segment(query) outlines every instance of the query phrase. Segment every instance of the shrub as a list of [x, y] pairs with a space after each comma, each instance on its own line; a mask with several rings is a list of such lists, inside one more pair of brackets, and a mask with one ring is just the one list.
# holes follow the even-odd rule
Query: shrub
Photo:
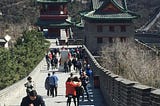
[[45, 54], [46, 50], [49, 46], [49, 42], [46, 41], [43, 36], [42, 33], [31, 30], [33, 31], [26, 31], [22, 34], [24, 35], [18, 39], [14, 47], [9, 50], [2, 48], [0, 48], [0, 66], [1, 64], [0, 71], [0, 89], [2, 89], [14, 83], [28, 75], [34, 68], [43, 58]]

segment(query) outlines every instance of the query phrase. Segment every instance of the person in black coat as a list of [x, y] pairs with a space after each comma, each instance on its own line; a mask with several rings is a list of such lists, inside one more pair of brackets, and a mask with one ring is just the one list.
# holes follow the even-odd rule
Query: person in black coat
[[21, 105], [19, 106], [46, 106], [44, 101], [42, 97], [42, 96], [36, 94], [38, 93], [34, 90], [33, 89], [30, 93], [29, 91], [29, 95], [28, 95], [22, 99]]
[[51, 95], [50, 90], [51, 89], [49, 80], [50, 76], [50, 73], [48, 73], [48, 75], [46, 79], [45, 80], [45, 88], [47, 91], [47, 96]]

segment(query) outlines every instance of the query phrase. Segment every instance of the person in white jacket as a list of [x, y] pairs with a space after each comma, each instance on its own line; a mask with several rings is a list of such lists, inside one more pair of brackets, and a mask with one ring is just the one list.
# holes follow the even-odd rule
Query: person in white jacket
[[32, 92], [30, 91], [35, 90], [35, 85], [33, 80], [32, 82], [32, 77], [29, 76], [27, 79], [27, 81], [24, 85], [26, 88], [26, 92], [28, 96], [29, 92]]

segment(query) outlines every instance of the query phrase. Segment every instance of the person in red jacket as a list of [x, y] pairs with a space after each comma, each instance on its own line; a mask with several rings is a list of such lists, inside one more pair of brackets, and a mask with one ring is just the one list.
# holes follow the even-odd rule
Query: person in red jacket
[[79, 106], [79, 99], [82, 94], [83, 96], [84, 90], [85, 89], [81, 87], [83, 87], [80, 79], [76, 76], [73, 78], [73, 82], [80, 85], [81, 86], [75, 87], [76, 93], [77, 102], [77, 106]]
[[70, 106], [71, 104], [71, 100], [73, 97], [74, 105], [76, 106], [76, 91], [75, 87], [81, 86], [80, 85], [80, 83], [74, 83], [72, 78], [69, 77], [66, 82], [66, 97], [68, 97], [67, 102], [67, 106]]

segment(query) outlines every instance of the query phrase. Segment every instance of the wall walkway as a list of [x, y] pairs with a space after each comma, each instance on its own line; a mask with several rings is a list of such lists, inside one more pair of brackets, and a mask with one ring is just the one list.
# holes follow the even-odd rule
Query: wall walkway
[[[35, 83], [36, 87], [36, 89], [39, 95], [43, 96], [44, 100], [45, 100], [46, 106], [66, 106], [66, 102], [67, 98], [65, 96], [65, 83], [67, 79], [70, 75], [70, 73], [65, 73], [61, 70], [62, 68], [63, 67], [59, 67], [59, 72], [58, 69], [46, 71], [47, 67], [45, 59], [43, 59], [32, 72], [30, 75]], [[24, 96], [26, 96], [26, 91], [24, 85], [25, 81], [26, 83], [26, 78], [24, 78], [24, 79], [9, 87], [1, 91], [0, 92], [0, 106], [20, 106], [21, 101]], [[46, 91], [44, 87], [44, 83], [45, 79], [47, 76], [48, 72], [52, 73], [50, 72], [54, 71], [57, 73], [54, 73], [58, 76], [59, 80], [58, 92], [58, 96], [53, 98], [48, 96], [47, 97]], [[91, 102], [86, 99], [83, 102], [80, 98], [80, 106], [106, 106], [106, 104], [101, 93], [100, 89], [95, 89], [93, 85], [93, 84], [92, 80], [89, 86], [89, 94], [91, 98]], [[50, 40], [51, 44], [50, 48], [54, 48], [57, 47], [55, 44], [55, 40]], [[77, 74], [73, 69], [72, 71], [74, 74], [74, 76], [78, 76], [78, 72]], [[69, 46], [69, 47], [73, 48], [77, 47], [77, 45], [75, 46]], [[58, 46], [60, 49], [62, 46]], [[70, 105], [73, 106], [73, 103]], [[67, 46], [63, 46], [65, 47], [67, 47]]]
[[89, 58], [89, 64], [90, 62], [93, 70], [94, 68], [94, 76], [97, 76], [99, 80], [100, 86], [101, 91], [103, 95], [108, 106], [160, 106], [160, 89], [156, 89], [148, 86], [143, 85], [137, 82], [132, 81], [125, 79], [120, 76], [114, 74], [110, 71], [105, 69], [98, 64], [98, 63], [88, 50], [85, 48]]

